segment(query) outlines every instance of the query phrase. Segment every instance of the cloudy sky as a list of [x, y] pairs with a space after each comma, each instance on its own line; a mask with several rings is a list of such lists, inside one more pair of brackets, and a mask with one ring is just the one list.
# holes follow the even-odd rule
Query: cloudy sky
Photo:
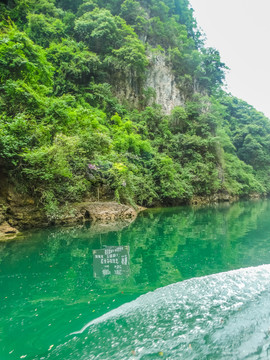
[[207, 46], [211, 46], [217, 48], [220, 52], [222, 61], [226, 63], [230, 70], [227, 75], [227, 90], [239, 98], [243, 99], [270, 118], [270, 0], [190, 0], [197, 22], [199, 26], [207, 36]]

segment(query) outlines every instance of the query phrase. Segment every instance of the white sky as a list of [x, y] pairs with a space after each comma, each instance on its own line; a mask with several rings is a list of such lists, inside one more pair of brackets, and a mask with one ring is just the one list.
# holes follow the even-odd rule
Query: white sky
[[206, 45], [216, 48], [220, 53], [221, 59], [230, 69], [226, 77], [228, 87], [227, 90], [237, 97], [244, 100], [250, 104], [270, 118], [270, 0], [190, 0], [198, 25], [206, 35], [207, 39]]

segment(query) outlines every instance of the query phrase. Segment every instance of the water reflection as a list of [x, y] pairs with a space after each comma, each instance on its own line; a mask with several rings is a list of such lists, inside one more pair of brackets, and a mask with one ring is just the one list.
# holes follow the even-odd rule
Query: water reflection
[[127, 277], [130, 271], [129, 254], [129, 246], [111, 246], [101, 249], [93, 250], [93, 273], [95, 278], [102, 278], [108, 276], [118, 276]]
[[[263, 200], [254, 202], [241, 202], [230, 205], [222, 205], [196, 209], [185, 207], [166, 209], [155, 209], [144, 212], [128, 227], [111, 227], [106, 230], [92, 227], [54, 228], [27, 233], [24, 239], [0, 244], [0, 360], [17, 359], [27, 354], [30, 359], [39, 359], [53, 345], [61, 344], [66, 335], [80, 329], [86, 323], [99, 317], [115, 308], [157, 288], [186, 279], [245, 267], [270, 263], [270, 200]], [[119, 259], [117, 264], [110, 260]]]

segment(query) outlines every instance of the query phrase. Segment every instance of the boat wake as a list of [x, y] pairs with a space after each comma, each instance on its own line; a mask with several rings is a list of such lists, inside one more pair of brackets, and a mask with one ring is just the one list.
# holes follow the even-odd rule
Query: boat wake
[[46, 359], [91, 360], [160, 359], [223, 359], [270, 359], [270, 264], [257, 267], [242, 269], [189, 280], [167, 286], [146, 294], [131, 302], [125, 304], [90, 322], [80, 329], [72, 333], [70, 339], [57, 347], [47, 355]]

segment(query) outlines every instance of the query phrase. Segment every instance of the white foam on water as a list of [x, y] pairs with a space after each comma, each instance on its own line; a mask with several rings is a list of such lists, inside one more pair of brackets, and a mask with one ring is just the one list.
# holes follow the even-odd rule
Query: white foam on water
[[50, 355], [65, 359], [96, 360], [119, 360], [132, 359], [133, 354], [138, 359], [159, 359], [159, 352], [167, 359], [266, 359], [270, 358], [270, 264], [261, 266], [237, 270], [189, 280], [167, 286], [141, 296], [132, 302], [125, 304], [90, 322], [81, 329], [71, 334], [73, 338], [56, 348]]

